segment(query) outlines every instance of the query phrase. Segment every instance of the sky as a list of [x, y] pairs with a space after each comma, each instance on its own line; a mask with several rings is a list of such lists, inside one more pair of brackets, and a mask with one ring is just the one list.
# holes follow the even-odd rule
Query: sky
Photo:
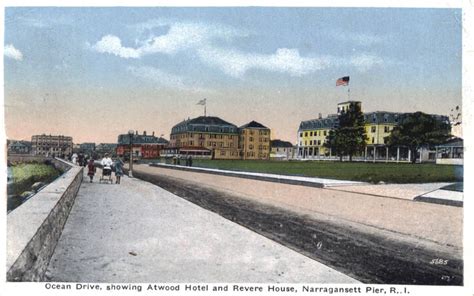
[[[6, 7], [5, 14], [4, 65], [5, 121], [7, 139], [28, 140], [35, 134], [60, 134], [72, 136], [74, 142], [115, 143], [118, 135], [132, 129], [169, 137], [171, 127], [184, 119], [203, 115], [203, 107], [196, 103], [206, 97], [208, 116], [217, 116], [238, 126], [254, 120], [272, 129], [272, 138], [295, 142], [300, 121], [336, 113], [336, 104], [350, 99], [361, 101], [363, 111], [422, 112], [448, 115], [453, 107], [462, 104], [462, 17], [460, 9], [368, 8], [274, 8], [270, 7], [174, 8], [114, 8]], [[350, 75], [350, 97], [346, 86], [336, 86], [336, 79]]]

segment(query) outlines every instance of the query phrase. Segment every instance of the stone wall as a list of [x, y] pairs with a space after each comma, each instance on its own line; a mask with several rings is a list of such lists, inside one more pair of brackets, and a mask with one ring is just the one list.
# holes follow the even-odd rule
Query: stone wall
[[19, 207], [7, 215], [7, 281], [43, 281], [45, 272], [60, 236], [63, 228], [73, 204], [83, 178], [83, 168], [69, 163], [59, 159], [55, 159], [54, 164], [70, 168], [65, 173], [31, 198]]

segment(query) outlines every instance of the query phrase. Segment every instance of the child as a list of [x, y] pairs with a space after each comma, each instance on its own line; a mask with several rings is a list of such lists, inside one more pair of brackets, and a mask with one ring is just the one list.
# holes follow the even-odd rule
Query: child
[[94, 163], [94, 159], [92, 158], [90, 158], [90, 159], [87, 166], [88, 168], [88, 175], [90, 178], [90, 183], [94, 182], [93, 181], [93, 179], [96, 169]]

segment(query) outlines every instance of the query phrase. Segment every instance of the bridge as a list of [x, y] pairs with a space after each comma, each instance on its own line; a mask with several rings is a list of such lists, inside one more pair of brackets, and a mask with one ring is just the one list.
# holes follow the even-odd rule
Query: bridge
[[385, 187], [384, 195], [374, 194], [370, 185], [347, 183], [339, 186], [329, 179], [330, 186], [307, 184], [308, 180], [284, 180], [270, 176], [239, 176], [232, 173], [204, 171], [200, 169], [171, 166], [134, 165], [134, 178], [123, 177], [120, 185], [99, 183], [100, 170], [91, 184], [83, 169], [70, 164], [71, 168], [56, 182], [8, 215], [7, 277], [9, 281], [99, 282], [157, 282], [190, 283], [194, 282], [277, 283], [367, 283], [463, 285], [462, 233], [462, 207], [415, 200], [416, 196], [433, 190], [426, 187], [397, 188]]

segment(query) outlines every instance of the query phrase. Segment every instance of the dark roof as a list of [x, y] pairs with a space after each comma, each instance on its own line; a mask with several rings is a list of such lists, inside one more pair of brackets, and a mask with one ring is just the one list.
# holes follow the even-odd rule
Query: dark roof
[[[152, 135], [140, 135], [134, 134], [132, 138], [134, 144], [169, 144], [168, 140], [165, 139], [161, 137], [157, 137]], [[118, 144], [123, 144], [121, 145], [130, 144], [130, 139], [129, 134], [122, 134], [118, 136]]]
[[300, 123], [299, 130], [309, 130], [314, 129], [327, 128], [331, 129], [335, 127], [338, 121], [338, 119], [337, 115], [329, 115], [329, 116], [325, 118], [303, 121]]
[[271, 147], [282, 147], [284, 148], [289, 147], [293, 147], [292, 143], [287, 141], [284, 141], [277, 139], [273, 140], [271, 140]]
[[268, 128], [260, 123], [259, 123], [255, 121], [252, 121], [240, 127], [240, 129], [249, 128], [261, 128], [268, 129]]
[[353, 103], [361, 103], [361, 101], [344, 101], [346, 102], [342, 102], [338, 103], [338, 105], [342, 104]]
[[225, 121], [218, 117], [206, 116], [202, 116], [192, 119], [185, 120], [172, 127], [171, 134], [186, 132], [199, 132], [228, 133], [238, 133], [238, 129], [237, 126], [226, 121]]
[[230, 123], [225, 121], [218, 117], [206, 116], [201, 116], [196, 118], [195, 118], [188, 121], [187, 123], [190, 124], [197, 124], [216, 125], [234, 125]]
[[376, 111], [374, 112], [370, 112], [364, 113], [364, 119], [367, 125], [368, 124], [379, 124], [383, 123], [398, 124], [406, 115], [406, 113], [392, 112], [380, 111]]

